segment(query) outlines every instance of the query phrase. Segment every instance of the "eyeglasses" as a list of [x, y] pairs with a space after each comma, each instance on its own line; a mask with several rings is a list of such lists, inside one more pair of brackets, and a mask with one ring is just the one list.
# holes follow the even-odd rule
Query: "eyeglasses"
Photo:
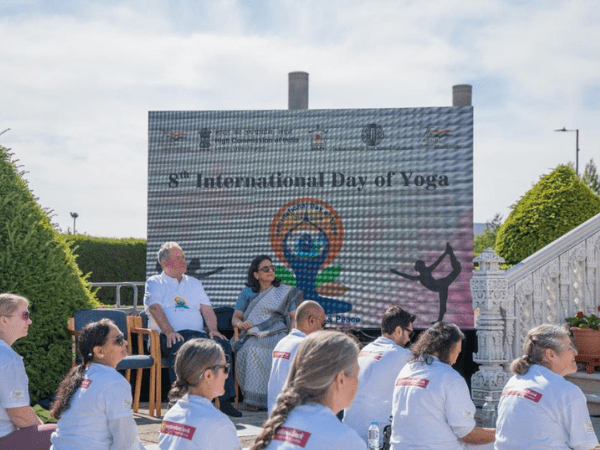
[[264, 266], [258, 269], [260, 271], [267, 273], [271, 271], [275, 272], [276, 268], [275, 267], [271, 265], [272, 266]]
[[415, 334], [415, 331], [411, 329], [405, 328], [404, 330], [408, 332], [409, 334], [409, 339], [412, 339]]
[[226, 364], [221, 364], [212, 366], [209, 368], [215, 372], [216, 372], [221, 368], [223, 368], [224, 374], [228, 374], [230, 369], [230, 364], [228, 363], [224, 363]]
[[114, 342], [115, 341], [117, 345], [121, 346], [124, 344], [125, 338], [124, 334], [122, 333], [120, 334], [114, 338]]

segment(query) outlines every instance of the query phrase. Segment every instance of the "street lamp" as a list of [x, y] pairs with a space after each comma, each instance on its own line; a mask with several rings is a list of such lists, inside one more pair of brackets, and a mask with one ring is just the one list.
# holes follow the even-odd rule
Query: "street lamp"
[[573, 130], [569, 130], [564, 127], [561, 129], [553, 130], [556, 132], [576, 132], [576, 174], [579, 175], [578, 172], [578, 164], [579, 144], [579, 130], [577, 129]]
[[77, 234], [76, 233], [76, 227], [75, 229], [76, 224], [76, 220], [78, 216], [78, 213], [75, 212], [71, 212], [70, 214], [73, 219], [74, 224], [73, 227], [73, 235]]

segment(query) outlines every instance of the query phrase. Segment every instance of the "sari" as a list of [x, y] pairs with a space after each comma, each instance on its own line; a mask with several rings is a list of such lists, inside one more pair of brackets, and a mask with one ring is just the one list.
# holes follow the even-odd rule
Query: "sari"
[[240, 334], [238, 341], [234, 343], [234, 349], [236, 353], [236, 376], [243, 393], [245, 403], [257, 407], [266, 407], [267, 401], [268, 381], [271, 367], [272, 353], [279, 340], [287, 335], [289, 326], [288, 322], [289, 312], [294, 311], [303, 298], [303, 292], [288, 285], [282, 284], [278, 287], [272, 286], [259, 294], [250, 301], [243, 314], [243, 321], [249, 320], [253, 324], [252, 328]]

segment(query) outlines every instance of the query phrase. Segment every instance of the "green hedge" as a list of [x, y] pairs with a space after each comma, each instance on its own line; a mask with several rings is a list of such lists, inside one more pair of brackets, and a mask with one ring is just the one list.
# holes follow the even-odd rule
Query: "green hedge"
[[32, 323], [28, 336], [16, 342], [13, 347], [23, 357], [29, 379], [31, 397], [33, 401], [53, 393], [71, 365], [71, 340], [66, 331], [67, 320], [76, 310], [96, 307], [97, 303], [89, 289], [89, 285], [76, 265], [74, 256], [65, 237], [56, 231], [47, 212], [40, 207], [12, 160], [8, 150], [0, 146], [0, 292], [11, 292], [29, 298]]
[[[90, 282], [100, 282], [145, 281], [146, 257], [146, 240], [130, 238], [119, 239], [72, 235], [67, 235], [67, 239], [73, 243], [73, 250], [77, 257], [77, 264], [83, 273], [88, 274]], [[112, 305], [116, 304], [116, 287], [101, 287], [96, 292], [97, 298], [102, 304]], [[122, 287], [121, 292], [121, 305], [133, 305], [133, 289], [129, 287]], [[143, 301], [144, 289], [142, 285], [138, 290], [138, 305]]]
[[600, 197], [594, 193], [581, 181], [572, 168], [565, 166], [559, 166], [551, 173], [545, 176], [512, 207], [510, 215], [498, 231], [495, 248], [496, 252], [504, 258], [507, 264], [515, 264], [521, 261], [600, 212]]

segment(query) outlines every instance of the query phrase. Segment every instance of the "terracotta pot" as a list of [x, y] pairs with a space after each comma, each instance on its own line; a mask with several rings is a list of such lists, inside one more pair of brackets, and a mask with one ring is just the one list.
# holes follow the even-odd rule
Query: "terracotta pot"
[[587, 328], [583, 328], [571, 327], [570, 329], [573, 334], [574, 340], [578, 350], [579, 355], [584, 356], [596, 356], [600, 355], [600, 331]]

